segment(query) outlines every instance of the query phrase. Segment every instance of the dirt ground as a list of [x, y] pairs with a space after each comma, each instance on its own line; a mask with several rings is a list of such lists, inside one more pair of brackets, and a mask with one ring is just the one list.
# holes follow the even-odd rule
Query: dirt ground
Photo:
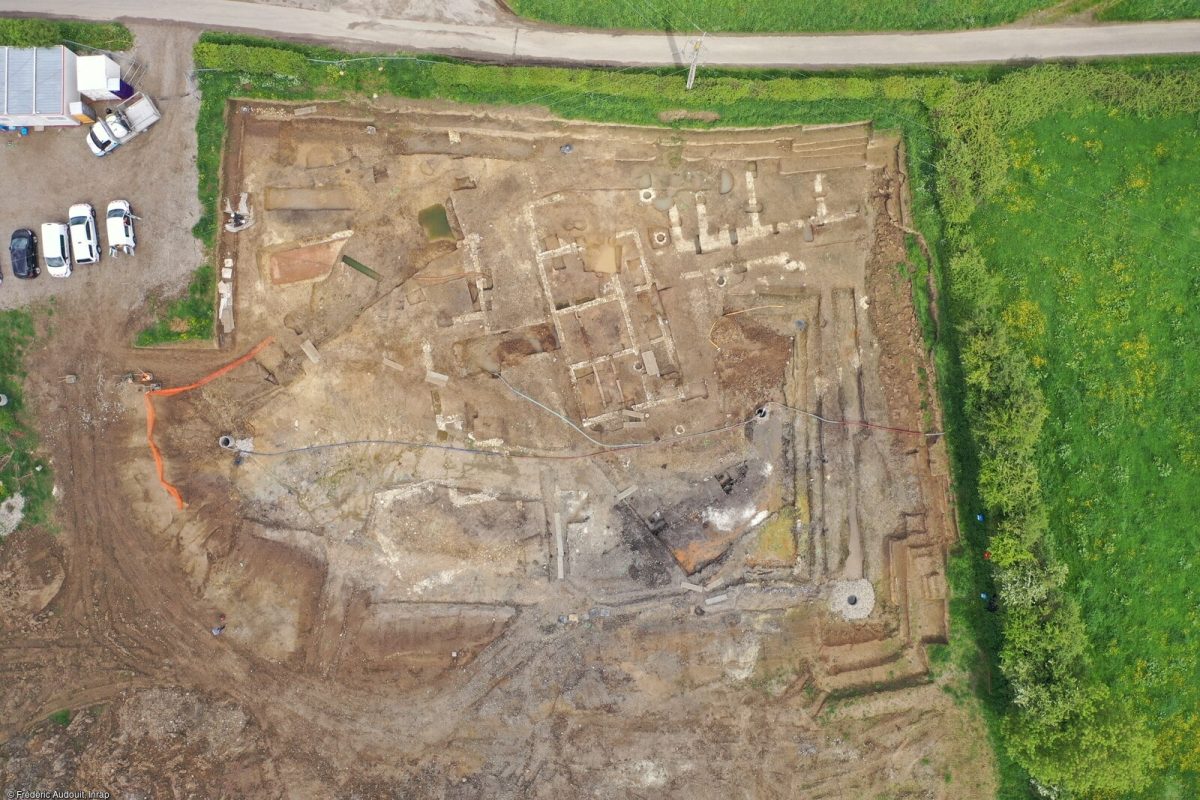
[[[254, 226], [222, 237], [218, 261], [232, 295], [218, 352], [138, 354], [139, 364], [173, 386], [195, 380], [268, 336], [274, 341], [251, 362], [199, 391], [158, 401], [158, 441], [188, 507], [179, 511], [156, 480], [146, 446], [142, 394], [110, 379], [130, 362], [119, 320], [72, 305], [80, 324], [57, 328], [32, 365], [29, 386], [59, 487], [58, 530], [14, 534], [0, 555], [5, 584], [1, 768], [5, 787], [103, 788], [127, 797], [314, 796], [336, 791], [362, 797], [985, 797], [993, 794], [993, 770], [982, 725], [932, 674], [924, 646], [947, 638], [945, 555], [954, 535], [937, 410], [918, 376], [926, 368], [908, 285], [901, 277], [903, 204], [895, 139], [862, 125], [694, 133], [568, 123], [524, 111], [419, 104], [293, 106], [232, 103], [223, 193], [248, 193]], [[64, 707], [78, 712], [67, 727], [45, 720]], [[72, 388], [53, 380], [68, 370], [82, 375]], [[344, 255], [375, 273], [375, 278], [333, 259]]]

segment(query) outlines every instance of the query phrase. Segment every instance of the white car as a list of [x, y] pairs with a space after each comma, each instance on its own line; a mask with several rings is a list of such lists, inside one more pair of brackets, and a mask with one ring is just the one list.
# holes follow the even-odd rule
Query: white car
[[88, 146], [95, 155], [99, 157], [106, 155], [118, 146], [122, 140], [129, 136], [130, 131], [119, 115], [114, 113], [93, 124], [87, 139]]
[[69, 246], [69, 230], [67, 225], [60, 223], [43, 223], [41, 227], [41, 237], [42, 253], [48, 274], [53, 277], [62, 278], [70, 277], [72, 271], [72, 264]]
[[71, 242], [75, 263], [80, 265], [97, 263], [100, 259], [99, 241], [94, 210], [90, 204], [83, 203], [70, 206], [68, 214]]
[[107, 205], [106, 222], [106, 230], [110, 256], [116, 257], [120, 252], [133, 256], [136, 246], [136, 240], [134, 226], [135, 217], [132, 213], [130, 204], [124, 200], [113, 200]]

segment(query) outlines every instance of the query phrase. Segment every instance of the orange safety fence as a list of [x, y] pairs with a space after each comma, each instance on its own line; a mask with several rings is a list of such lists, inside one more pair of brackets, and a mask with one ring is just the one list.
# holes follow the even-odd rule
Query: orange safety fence
[[183, 498], [177, 487], [166, 480], [164, 462], [161, 452], [155, 443], [153, 435], [155, 427], [156, 417], [153, 401], [153, 396], [174, 396], [201, 387], [233, 370], [251, 359], [274, 341], [274, 337], [267, 337], [245, 354], [195, 382], [184, 386], [151, 390], [144, 395], [147, 414], [147, 439], [156, 467], [158, 479], [167, 492], [174, 498], [179, 508], [183, 509], [185, 505]]

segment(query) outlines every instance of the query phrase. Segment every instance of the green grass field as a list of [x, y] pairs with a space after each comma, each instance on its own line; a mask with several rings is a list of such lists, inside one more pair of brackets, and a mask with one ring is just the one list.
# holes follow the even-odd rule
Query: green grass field
[[[1069, 567], [1068, 590], [1080, 603], [1100, 678], [1148, 714], [1167, 773], [1147, 797], [1198, 797], [1200, 788], [1194, 773], [1200, 766], [1200, 602], [1197, 521], [1200, 517], [1200, 430], [1196, 416], [1200, 385], [1200, 202], [1194, 183], [1200, 171], [1200, 126], [1194, 116], [1144, 120], [1102, 113], [1051, 116], [1009, 138], [1010, 181], [970, 222], [982, 252], [1005, 286], [1005, 313], [1038, 370], [1050, 410], [1038, 455], [1054, 553]], [[1187, 780], [1178, 773], [1185, 767], [1194, 770]]]
[[0, 392], [8, 397], [8, 403], [0, 409], [0, 502], [17, 495], [24, 497], [23, 526], [43, 522], [52, 491], [52, 483], [49, 467], [36, 456], [37, 436], [27, 422], [23, 399], [24, 355], [38, 335], [34, 314], [24, 310], [7, 310], [0, 312]]
[[805, 3], [786, 0], [620, 0], [616, 2], [582, 3], [575, 0], [511, 0], [510, 5], [523, 17], [567, 26], [619, 29], [667, 30], [692, 33], [700, 29], [710, 32], [814, 32], [965, 29], [1007, 24], [1043, 9], [1053, 9], [1055, 18], [1096, 9], [1096, 17], [1103, 21], [1128, 21], [1200, 18], [1200, 0], [1118, 0], [1111, 4], [1098, 0], [1078, 0], [1065, 4], [1049, 0], [945, 0], [941, 2], [905, 2], [901, 0], [832, 0], [826, 3]]
[[667, 30], [693, 32], [700, 28], [709, 32], [847, 31], [941, 29], [983, 27], [1011, 22], [1033, 11], [1055, 5], [1049, 0], [945, 0], [941, 2], [907, 2], [903, 0], [831, 0], [825, 3], [797, 2], [789, 0], [619, 0], [615, 2], [581, 3], [576, 0], [515, 0], [511, 4], [517, 13], [532, 19], [579, 27]]
[[1104, 21], [1137, 20], [1163, 20], [1200, 18], [1200, 0], [1118, 0], [1113, 4], [1103, 8], [1097, 14], [1097, 18]]

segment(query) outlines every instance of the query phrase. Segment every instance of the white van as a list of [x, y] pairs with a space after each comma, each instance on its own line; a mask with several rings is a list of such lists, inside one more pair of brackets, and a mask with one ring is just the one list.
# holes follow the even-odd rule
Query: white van
[[99, 242], [94, 210], [90, 204], [83, 203], [70, 206], [68, 216], [72, 249], [76, 264], [94, 264], [100, 260]]
[[69, 230], [67, 225], [60, 223], [42, 223], [41, 228], [41, 239], [42, 253], [48, 274], [53, 277], [62, 278], [70, 277], [72, 271], [72, 264], [69, 246]]
[[136, 241], [133, 221], [137, 218], [132, 214], [130, 204], [124, 200], [113, 200], [107, 205], [106, 220], [106, 230], [110, 256], [117, 257], [120, 252], [133, 256], [136, 246]]

